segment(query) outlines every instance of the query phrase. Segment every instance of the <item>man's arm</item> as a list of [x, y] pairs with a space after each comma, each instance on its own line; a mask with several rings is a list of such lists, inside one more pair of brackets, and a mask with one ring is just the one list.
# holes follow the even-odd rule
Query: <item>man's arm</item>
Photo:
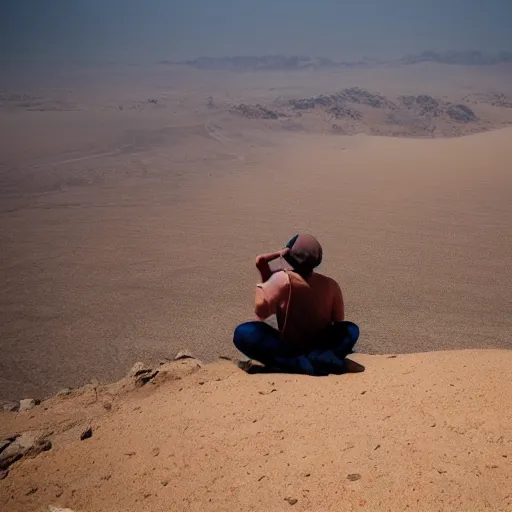
[[278, 258], [285, 256], [289, 251], [288, 247], [279, 251], [265, 254], [261, 254], [256, 257], [256, 266], [261, 276], [261, 280], [264, 284], [271, 277], [272, 273], [269, 264], [272, 261]]
[[278, 273], [273, 273], [269, 280], [264, 283], [257, 284], [255, 295], [255, 314], [259, 320], [265, 320], [272, 315], [275, 314], [278, 306], [282, 301], [284, 296], [288, 293], [289, 282], [287, 274], [284, 272], [276, 272]]

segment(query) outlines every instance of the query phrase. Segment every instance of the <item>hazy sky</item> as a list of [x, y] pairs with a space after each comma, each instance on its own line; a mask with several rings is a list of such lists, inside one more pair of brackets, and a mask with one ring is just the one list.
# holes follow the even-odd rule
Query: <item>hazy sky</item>
[[512, 50], [512, 0], [0, 0], [0, 55], [2, 59], [30, 61], [52, 59], [152, 60], [186, 58], [202, 55], [228, 55], [280, 53], [345, 58], [396, 56], [425, 50], [476, 49], [487, 51]]

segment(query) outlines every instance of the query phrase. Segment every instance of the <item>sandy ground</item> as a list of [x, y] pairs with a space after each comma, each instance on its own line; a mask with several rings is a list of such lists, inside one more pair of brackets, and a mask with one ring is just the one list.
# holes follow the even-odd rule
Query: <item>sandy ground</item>
[[[6, 478], [0, 482], [0, 507], [7, 511], [44, 511], [49, 504], [86, 512], [115, 511], [180, 511], [268, 510], [331, 511], [359, 510], [378, 511], [512, 511], [512, 351], [471, 350], [388, 356], [354, 355], [354, 359], [367, 367], [363, 373], [317, 378], [287, 375], [247, 375], [228, 362], [214, 363], [178, 380], [170, 378], [125, 394], [90, 387], [74, 395], [54, 398], [25, 413], [0, 413], [0, 434], [39, 429], [51, 435], [52, 450], [14, 464]], [[80, 433], [92, 425], [93, 437], [80, 442]], [[179, 363], [175, 375], [186, 373], [180, 365], [192, 364], [189, 360]], [[107, 411], [103, 405], [107, 402], [113, 406]]]
[[[103, 383], [120, 378], [138, 358], [156, 363], [185, 346], [207, 361], [226, 353], [235, 355], [230, 341], [235, 325], [251, 317], [255, 253], [280, 248], [298, 229], [315, 233], [326, 249], [323, 271], [341, 281], [349, 318], [362, 326], [358, 351], [370, 353], [411, 352], [461, 348], [510, 348], [511, 219], [512, 153], [510, 128], [460, 138], [424, 140], [277, 131], [258, 119], [253, 123], [205, 108], [209, 94], [226, 101], [258, 101], [289, 93], [309, 95], [357, 85], [392, 94], [434, 94], [446, 97], [496, 90], [510, 94], [510, 70], [426, 66], [412, 70], [359, 70], [323, 76], [313, 73], [234, 74], [228, 79], [221, 73], [150, 74], [135, 69], [111, 82], [96, 73], [79, 72], [58, 89], [41, 79], [28, 102], [52, 108], [57, 100], [78, 110], [34, 111], [6, 106], [0, 119], [1, 248], [0, 273], [0, 398], [43, 397], [63, 387], [82, 385], [97, 376]], [[153, 96], [166, 103], [164, 107], [146, 102]]]

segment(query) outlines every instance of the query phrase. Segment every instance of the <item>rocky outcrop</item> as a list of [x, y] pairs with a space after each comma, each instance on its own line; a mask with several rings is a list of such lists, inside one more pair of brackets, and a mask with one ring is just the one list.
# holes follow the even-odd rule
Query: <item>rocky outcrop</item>
[[283, 113], [270, 109], [259, 104], [254, 105], [240, 104], [231, 107], [230, 111], [233, 113], [239, 114], [249, 119], [267, 119], [276, 120], [280, 118], [285, 116]]
[[454, 120], [458, 122], [468, 123], [477, 121], [478, 119], [474, 112], [470, 108], [465, 105], [459, 104], [454, 104], [456, 105], [451, 105], [447, 107], [446, 112], [449, 117]]
[[52, 449], [52, 444], [45, 433], [41, 432], [26, 432], [21, 434], [16, 434], [7, 437], [0, 441], [0, 468], [4, 473], [4, 477], [7, 476], [6, 473], [11, 465], [24, 457], [34, 457], [45, 451]]
[[407, 96], [400, 96], [399, 100], [403, 106], [409, 109], [413, 109], [417, 110], [418, 115], [425, 115], [438, 116], [441, 112], [441, 105], [440, 101], [428, 95], [420, 95], [416, 96], [411, 95]]

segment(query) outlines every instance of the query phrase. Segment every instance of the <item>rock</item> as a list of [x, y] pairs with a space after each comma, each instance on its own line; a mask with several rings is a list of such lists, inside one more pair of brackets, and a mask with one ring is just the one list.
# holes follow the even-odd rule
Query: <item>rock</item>
[[191, 352], [185, 349], [178, 352], [174, 358], [175, 361], [183, 359], [196, 359], [195, 356], [193, 356]]
[[105, 410], [110, 411], [112, 408], [112, 403], [108, 402], [104, 402], [106, 403], [103, 403], [103, 406]]
[[0, 454], [6, 448], [15, 440], [17, 436], [12, 436], [1, 440], [0, 443]]
[[291, 505], [293, 506], [294, 505], [298, 502], [298, 499], [294, 498], [286, 498], [285, 501], [286, 501]]
[[74, 511], [68, 508], [61, 508], [51, 505], [49, 505], [47, 511], [48, 512], [74, 512]]
[[135, 374], [135, 383], [138, 387], [142, 387], [143, 386], [153, 379], [159, 374], [159, 370], [146, 369], [148, 370], [141, 370]]
[[348, 480], [351, 481], [356, 481], [362, 478], [360, 474], [354, 473], [356, 474], [349, 474], [347, 477]]
[[136, 362], [130, 370], [128, 374], [128, 376], [134, 376], [140, 372], [144, 370], [148, 370], [147, 366], [144, 363], [140, 362]]
[[0, 401], [0, 410], [6, 412], [17, 412], [19, 409], [19, 402], [9, 401]]
[[40, 404], [40, 400], [34, 399], [21, 399], [19, 403], [19, 412], [23, 412], [28, 411], [35, 407], [35, 406]]
[[2, 480], [6, 478], [8, 476], [9, 472], [8, 470], [0, 470], [0, 480]]
[[85, 440], [91, 438], [93, 433], [92, 427], [90, 427], [84, 431], [80, 436], [80, 440]]
[[162, 486], [166, 487], [168, 485], [169, 481], [167, 480], [162, 480], [161, 483]]
[[38, 455], [43, 452], [48, 451], [52, 448], [52, 442], [46, 439], [42, 440], [28, 449], [27, 450], [24, 455], [24, 456], [29, 457], [34, 457]]
[[52, 446], [51, 442], [43, 437], [40, 433], [33, 433], [27, 432], [11, 438], [11, 442], [4, 446], [0, 453], [0, 469], [6, 469], [15, 462], [25, 456], [34, 457], [44, 451], [48, 451]]
[[161, 450], [157, 447], [155, 448], [153, 448], [151, 452], [151, 455], [155, 457], [159, 455], [160, 451]]
[[58, 391], [56, 396], [58, 397], [62, 397], [70, 395], [72, 391], [70, 388], [64, 388]]
[[25, 495], [28, 496], [34, 494], [38, 491], [38, 488], [36, 487], [31, 487], [26, 493]]

